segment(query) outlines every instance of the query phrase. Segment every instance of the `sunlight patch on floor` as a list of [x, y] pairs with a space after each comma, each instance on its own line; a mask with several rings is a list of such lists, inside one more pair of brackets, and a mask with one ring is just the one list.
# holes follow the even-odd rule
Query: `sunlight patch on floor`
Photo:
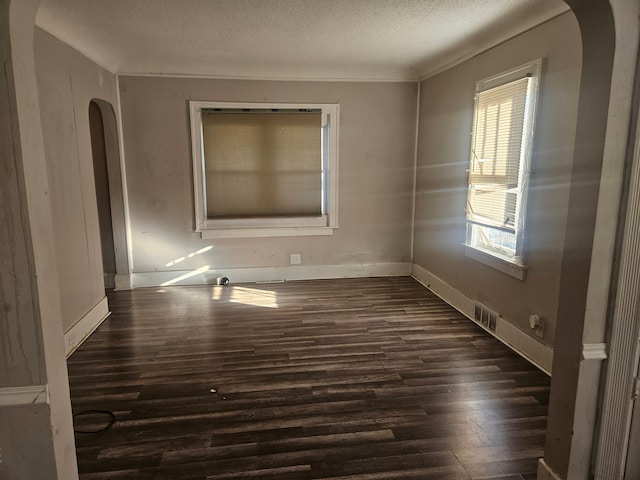
[[[230, 287], [231, 291], [229, 301], [233, 303], [237, 303], [254, 306], [269, 308], [279, 308], [277, 300], [277, 293], [272, 291], [247, 287], [234, 286]], [[214, 290], [214, 297], [216, 293]]]

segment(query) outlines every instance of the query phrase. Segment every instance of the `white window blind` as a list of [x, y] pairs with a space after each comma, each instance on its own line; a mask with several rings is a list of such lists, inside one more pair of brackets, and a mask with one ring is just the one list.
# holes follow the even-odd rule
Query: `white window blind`
[[322, 216], [323, 191], [322, 134], [322, 115], [320, 110], [248, 110], [202, 109], [202, 135], [206, 200], [206, 218], [211, 219]]
[[504, 231], [515, 232], [518, 222], [518, 205], [520, 194], [520, 169], [524, 151], [524, 138], [527, 110], [527, 98], [531, 77], [525, 77], [476, 94], [468, 193], [467, 212], [467, 220], [472, 223], [493, 227]]

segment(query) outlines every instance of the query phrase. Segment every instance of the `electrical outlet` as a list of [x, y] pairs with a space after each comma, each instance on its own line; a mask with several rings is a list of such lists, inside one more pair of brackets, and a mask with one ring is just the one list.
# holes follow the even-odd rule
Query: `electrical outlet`
[[538, 337], [543, 338], [544, 336], [544, 321], [539, 315], [531, 314], [529, 320], [530, 328], [534, 330], [534, 332]]
[[292, 253], [294, 254], [290, 254], [290, 264], [295, 265], [301, 264], [301, 254], [299, 253]]

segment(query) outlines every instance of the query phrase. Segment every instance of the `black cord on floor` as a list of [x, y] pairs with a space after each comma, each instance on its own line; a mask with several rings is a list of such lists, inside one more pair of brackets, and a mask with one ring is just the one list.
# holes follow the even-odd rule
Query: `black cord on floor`
[[94, 429], [83, 430], [77, 429], [74, 425], [74, 432], [76, 433], [91, 434], [103, 432], [107, 430], [115, 423], [116, 419], [115, 415], [113, 412], [106, 410], [87, 410], [79, 412], [73, 415], [74, 421], [77, 417], [87, 415], [105, 415], [109, 417], [108, 422], [106, 426]]

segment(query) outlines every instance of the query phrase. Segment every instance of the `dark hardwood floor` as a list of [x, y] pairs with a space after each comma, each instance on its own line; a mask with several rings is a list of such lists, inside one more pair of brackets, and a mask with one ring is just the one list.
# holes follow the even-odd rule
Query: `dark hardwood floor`
[[[73, 412], [91, 409], [111, 410], [117, 418], [113, 427], [100, 434], [75, 434], [81, 480], [124, 479], [166, 480], [269, 479], [397, 480], [402, 479], [535, 479], [537, 457], [542, 457], [550, 379], [410, 278], [375, 278], [216, 286], [151, 288], [109, 293], [112, 315], [68, 360]], [[76, 428], [98, 428], [105, 419], [97, 414], [76, 418]]]

